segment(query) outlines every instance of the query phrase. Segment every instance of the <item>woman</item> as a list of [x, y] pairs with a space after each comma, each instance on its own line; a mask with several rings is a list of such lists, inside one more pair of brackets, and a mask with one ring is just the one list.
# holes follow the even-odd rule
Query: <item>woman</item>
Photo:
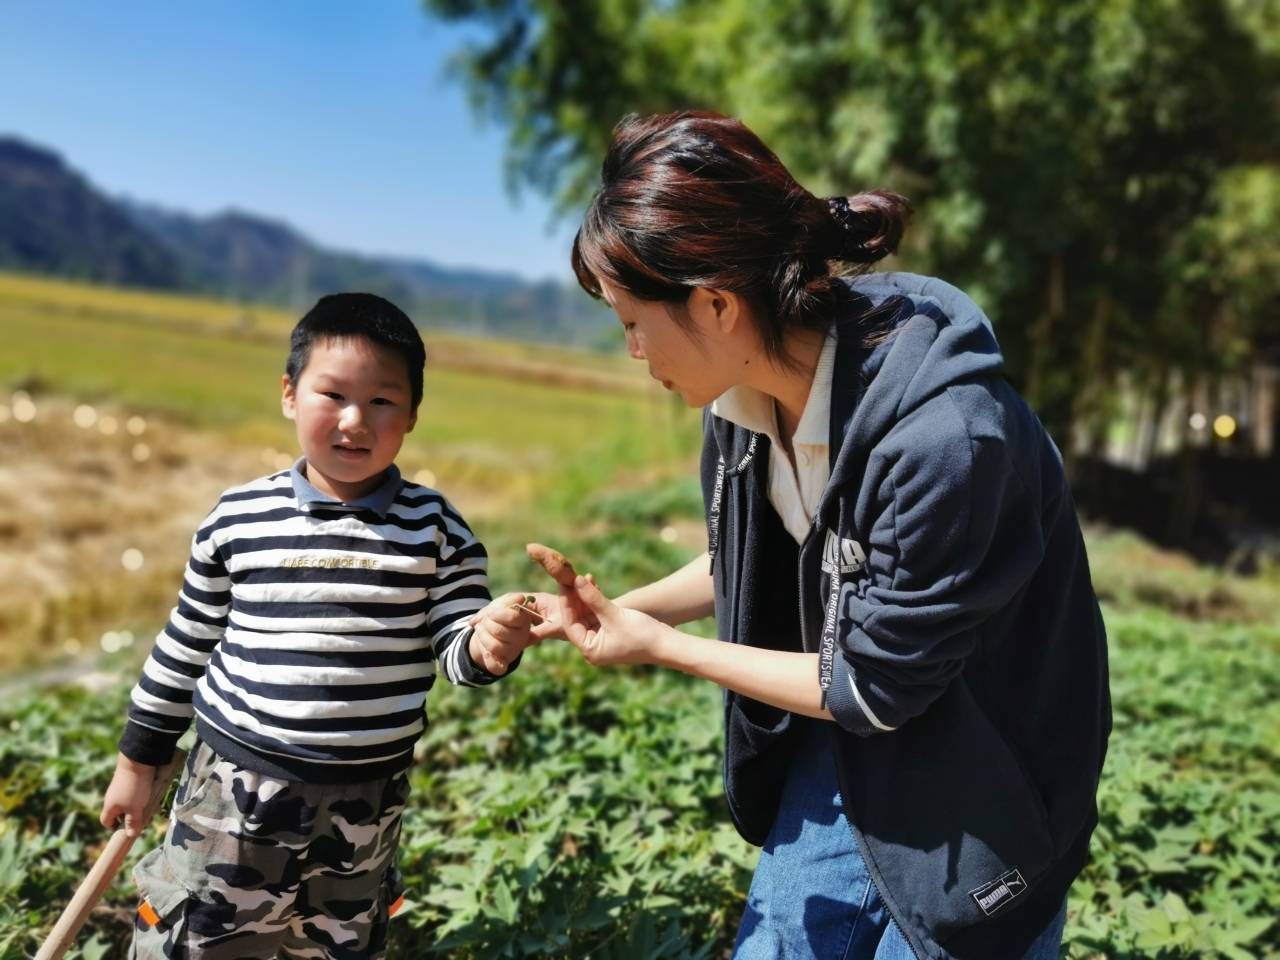
[[[894, 251], [903, 232], [907, 201], [886, 191], [824, 201], [808, 193], [754, 134], [736, 120], [699, 112], [626, 119], [615, 129], [599, 188], [575, 240], [572, 263], [583, 287], [617, 311], [632, 355], [689, 405], [706, 407], [702, 468], [710, 550], [677, 573], [611, 601], [587, 578], [560, 594], [564, 631], [594, 665], [659, 663], [725, 687], [725, 790], [739, 833], [763, 848], [738, 936], [735, 957], [938, 958], [1057, 957], [1069, 884], [1085, 862], [1110, 717], [1104, 631], [1059, 454], [1032, 412], [1003, 378], [1001, 356], [988, 320], [966, 295], [941, 281], [907, 274], [848, 275], [832, 265], [869, 264]], [[715, 612], [720, 640], [698, 639], [673, 627]]]

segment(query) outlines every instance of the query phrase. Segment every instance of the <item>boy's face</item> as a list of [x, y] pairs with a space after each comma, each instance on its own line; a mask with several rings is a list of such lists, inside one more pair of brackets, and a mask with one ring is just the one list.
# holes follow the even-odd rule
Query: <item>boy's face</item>
[[295, 422], [299, 444], [306, 459], [308, 480], [318, 489], [342, 501], [354, 500], [376, 489], [401, 448], [404, 437], [416, 423], [409, 377], [404, 360], [394, 353], [361, 337], [317, 339], [312, 345], [309, 360], [295, 382], [285, 374], [282, 385], [282, 408], [285, 416]]

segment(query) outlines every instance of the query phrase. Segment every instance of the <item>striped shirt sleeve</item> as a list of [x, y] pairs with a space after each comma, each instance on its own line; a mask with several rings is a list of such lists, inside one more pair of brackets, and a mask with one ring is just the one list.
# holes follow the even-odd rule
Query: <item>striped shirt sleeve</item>
[[168, 761], [179, 738], [185, 732], [193, 716], [192, 693], [214, 649], [226, 630], [231, 598], [229, 575], [213, 539], [215, 510], [195, 533], [178, 600], [143, 666], [141, 677], [132, 691], [127, 723], [118, 747], [125, 756], [142, 764], [161, 765]]
[[432, 603], [427, 621], [427, 632], [439, 663], [447, 679], [455, 685], [476, 686], [494, 683], [499, 677], [486, 670], [472, 659], [469, 648], [472, 629], [467, 622], [471, 616], [488, 604], [491, 598], [487, 578], [487, 552], [451, 504], [445, 503], [442, 528], [444, 538], [437, 566], [436, 581], [431, 591]]

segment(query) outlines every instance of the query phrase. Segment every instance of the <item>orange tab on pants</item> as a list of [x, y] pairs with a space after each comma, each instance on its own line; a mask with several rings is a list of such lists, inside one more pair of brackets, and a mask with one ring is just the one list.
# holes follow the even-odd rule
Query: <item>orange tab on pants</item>
[[403, 904], [405, 898], [402, 893], [389, 908], [388, 912], [388, 916], [394, 916]]
[[147, 900], [142, 900], [138, 909], [138, 914], [149, 927], [154, 927], [160, 922], [160, 918]]

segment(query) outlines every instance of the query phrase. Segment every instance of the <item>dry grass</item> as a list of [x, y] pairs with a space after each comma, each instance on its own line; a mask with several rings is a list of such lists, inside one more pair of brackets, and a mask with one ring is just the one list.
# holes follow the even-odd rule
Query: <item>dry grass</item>
[[[35, 419], [27, 424], [10, 417], [0, 424], [0, 441], [7, 453], [0, 471], [0, 671], [41, 663], [98, 647], [103, 633], [151, 629], [163, 619], [174, 600], [192, 531], [224, 488], [265, 472], [255, 451], [240, 450], [210, 435], [193, 433], [155, 416], [147, 417], [145, 430], [137, 437], [126, 429], [132, 411], [104, 406], [92, 427], [76, 426], [71, 402], [44, 398], [37, 402]], [[116, 424], [113, 434], [102, 433], [105, 418]], [[124, 563], [125, 551], [138, 551], [129, 557], [131, 570]], [[11, 397], [0, 402], [12, 412]]]

